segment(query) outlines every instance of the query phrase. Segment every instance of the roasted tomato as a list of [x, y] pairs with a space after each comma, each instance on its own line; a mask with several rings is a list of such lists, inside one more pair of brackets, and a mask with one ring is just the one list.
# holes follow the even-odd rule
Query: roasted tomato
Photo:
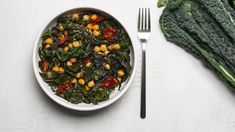
[[115, 77], [111, 76], [107, 78], [103, 81], [102, 86], [102, 87], [106, 89], [110, 89], [114, 88], [118, 85], [118, 81]]
[[63, 36], [65, 37], [60, 38], [58, 44], [61, 45], [65, 43], [65, 42], [69, 40], [69, 39], [68, 35]]
[[58, 85], [57, 93], [62, 93], [67, 89], [71, 88], [72, 87], [72, 83], [70, 82], [66, 82], [68, 83]]
[[47, 72], [49, 68], [49, 64], [48, 61], [44, 61], [42, 65], [42, 68], [44, 72]]
[[112, 27], [106, 27], [105, 29], [104, 27], [103, 34], [104, 39], [110, 41], [108, 40], [113, 40], [116, 36], [116, 30]]

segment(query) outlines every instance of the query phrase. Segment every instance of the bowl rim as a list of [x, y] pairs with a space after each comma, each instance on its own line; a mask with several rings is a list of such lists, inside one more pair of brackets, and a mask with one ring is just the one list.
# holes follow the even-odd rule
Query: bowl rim
[[[124, 26], [122, 22], [120, 22], [117, 18], [103, 10], [97, 8], [89, 7], [74, 7], [76, 8], [65, 9], [61, 12], [56, 15], [53, 15], [43, 26], [37, 35], [36, 41], [35, 41], [33, 49], [33, 54], [32, 58], [34, 74], [35, 74], [37, 81], [39, 84], [41, 88], [46, 94], [48, 97], [58, 104], [64, 107], [72, 110], [83, 111], [91, 111], [101, 109], [110, 105], [117, 101], [120, 98], [124, 95], [129, 88], [134, 79], [136, 71], [137, 64], [136, 63], [136, 57], [137, 59], [136, 50], [136, 46], [134, 45], [130, 35], [129, 34], [126, 27]], [[129, 38], [130, 39], [133, 51], [133, 61], [132, 72], [130, 76], [128, 82], [127, 80], [126, 84], [120, 92], [112, 98], [105, 101], [104, 100], [102, 104], [93, 105], [90, 107], [76, 106], [73, 104], [68, 102], [64, 102], [57, 98], [55, 94], [49, 91], [47, 87], [43, 84], [44, 82], [39, 73], [37, 70], [38, 70], [37, 54], [38, 54], [38, 47], [41, 37], [42, 34], [45, 30], [55, 19], [64, 14], [74, 11], [75, 10], [91, 10], [102, 13], [106, 13], [105, 14], [110, 16], [118, 22], [125, 30], [126, 31]]]

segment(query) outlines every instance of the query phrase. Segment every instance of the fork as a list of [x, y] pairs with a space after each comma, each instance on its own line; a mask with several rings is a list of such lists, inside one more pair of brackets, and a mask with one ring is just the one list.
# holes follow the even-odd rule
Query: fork
[[147, 42], [149, 39], [151, 32], [151, 27], [150, 12], [150, 8], [139, 8], [138, 23], [137, 27], [138, 31], [137, 30], [137, 35], [141, 43], [142, 47], [142, 70], [141, 87], [141, 102], [140, 115], [143, 120], [146, 116], [146, 48]]

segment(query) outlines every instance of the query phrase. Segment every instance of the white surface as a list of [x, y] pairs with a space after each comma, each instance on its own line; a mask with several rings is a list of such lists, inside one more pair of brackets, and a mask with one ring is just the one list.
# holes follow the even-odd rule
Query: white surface
[[[3, 0], [0, 5], [0, 28], [1, 32], [0, 43], [1, 48], [0, 57], [0, 82], [1, 86], [0, 99], [0, 132], [42, 132], [46, 131], [67, 132], [103, 132], [107, 131], [112, 132], [138, 131], [157, 132], [235, 132], [235, 94], [228, 89], [212, 72], [207, 69], [196, 59], [181, 49], [170, 43], [166, 42], [158, 26], [158, 19], [162, 10], [155, 7], [155, 0], [68, 0]], [[139, 118], [140, 96], [140, 66], [134, 82], [124, 97], [106, 109], [91, 113], [80, 113], [67, 110], [53, 102], [43, 93], [35, 79], [32, 68], [32, 51], [34, 42], [39, 31], [47, 19], [67, 8], [83, 6], [96, 7], [104, 10], [119, 18], [127, 27], [134, 42], [139, 49], [139, 59], [141, 48], [136, 37], [136, 28], [138, 7], [151, 7], [152, 19], [152, 35], [147, 49], [147, 118], [143, 120]]]

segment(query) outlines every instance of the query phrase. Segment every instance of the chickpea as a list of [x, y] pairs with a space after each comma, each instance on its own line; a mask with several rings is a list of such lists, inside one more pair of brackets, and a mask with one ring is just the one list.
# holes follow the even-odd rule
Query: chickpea
[[83, 18], [84, 21], [86, 21], [90, 19], [89, 16], [90, 15], [84, 15]]
[[73, 48], [73, 46], [70, 42], [68, 45], [69, 48]]
[[76, 58], [72, 58], [69, 60], [73, 63], [77, 62], [76, 61]]
[[112, 49], [119, 50], [121, 48], [120, 44], [114, 44], [113, 46], [112, 44]]
[[104, 68], [107, 70], [110, 70], [110, 65], [108, 64], [104, 64]]
[[117, 79], [120, 83], [122, 80], [122, 78], [118, 77]]
[[45, 48], [47, 49], [51, 47], [51, 45], [47, 44]]
[[103, 43], [100, 47], [100, 50], [103, 52], [107, 51], [107, 46], [104, 44]]
[[72, 15], [72, 19], [79, 19], [79, 14], [77, 13], [73, 13]]
[[99, 46], [95, 46], [93, 50], [94, 50], [95, 53], [99, 53], [100, 51], [100, 47]]
[[52, 38], [47, 38], [45, 41], [45, 43], [51, 45], [53, 42]]
[[90, 89], [86, 84], [85, 88], [88, 92]]
[[79, 41], [74, 41], [72, 45], [75, 47], [79, 47], [80, 45]]
[[118, 76], [121, 77], [125, 75], [124, 71], [123, 70], [119, 70], [118, 72]]
[[77, 81], [75, 78], [70, 82], [74, 83], [78, 82]]
[[71, 61], [67, 61], [67, 66], [72, 66], [72, 62]]
[[97, 24], [93, 26], [92, 29], [95, 30], [99, 30], [99, 24], [98, 26]]
[[92, 14], [91, 16], [91, 20], [96, 20], [97, 19], [97, 15], [96, 14]]
[[100, 32], [95, 30], [95, 31], [92, 32], [93, 36], [97, 37], [98, 36], [100, 35]]
[[65, 71], [63, 67], [59, 67], [59, 71], [57, 72], [61, 73], [65, 73], [63, 72]]
[[107, 47], [109, 48], [107, 49], [112, 50], [112, 46], [111, 45]]
[[91, 23], [86, 26], [89, 30], [91, 30], [93, 29], [93, 25]]
[[76, 78], [80, 78], [82, 75], [81, 71], [80, 73], [79, 71], [76, 75]]
[[105, 50], [104, 55], [108, 55], [110, 52], [111, 51], [106, 51]]
[[93, 80], [88, 82], [88, 87], [92, 88], [92, 86], [93, 88], [95, 84]]
[[60, 31], [64, 31], [64, 27], [61, 23], [58, 28]]
[[59, 67], [58, 66], [54, 66], [52, 70], [56, 72], [59, 72]]
[[85, 80], [83, 79], [79, 79], [78, 82], [80, 85], [85, 85]]
[[69, 48], [70, 47], [65, 46], [67, 47], [64, 47], [64, 52], [67, 52]]
[[89, 63], [86, 63], [86, 67], [90, 67], [92, 63], [91, 62], [87, 62]]

